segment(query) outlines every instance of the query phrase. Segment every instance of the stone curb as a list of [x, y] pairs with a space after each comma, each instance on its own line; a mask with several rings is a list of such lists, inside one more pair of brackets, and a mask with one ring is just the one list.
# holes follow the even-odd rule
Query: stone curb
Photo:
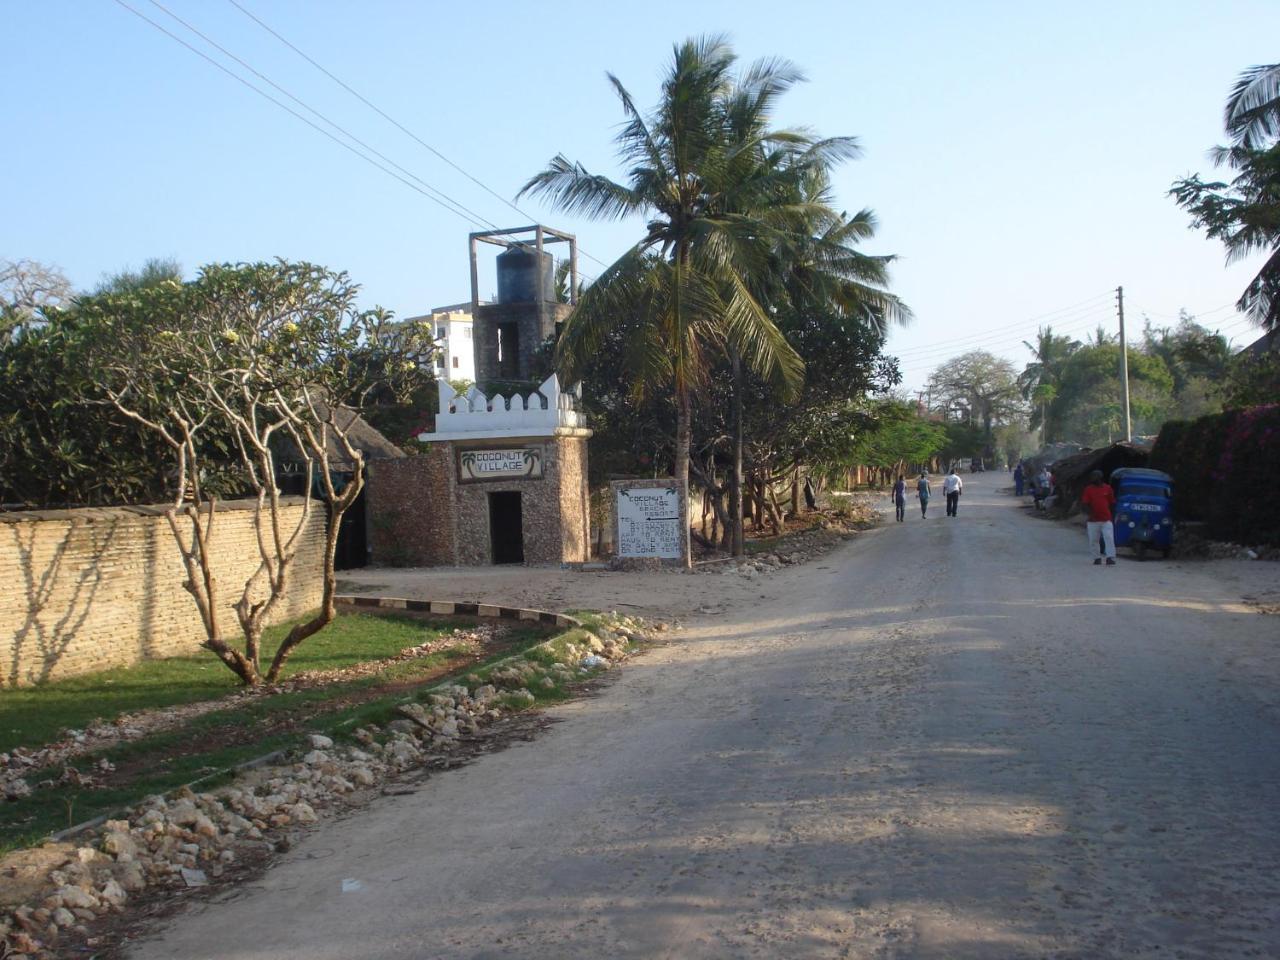
[[504, 619], [539, 623], [562, 627], [584, 627], [583, 622], [569, 615], [533, 609], [492, 605], [474, 602], [408, 599], [404, 598], [348, 595], [339, 595], [334, 597], [335, 604], [351, 607], [396, 610], [443, 615], [454, 615]]

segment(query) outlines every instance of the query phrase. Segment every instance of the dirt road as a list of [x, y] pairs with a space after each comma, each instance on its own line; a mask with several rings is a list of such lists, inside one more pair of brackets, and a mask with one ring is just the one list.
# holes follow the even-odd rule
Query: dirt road
[[[603, 693], [556, 710], [560, 722], [541, 736], [317, 830], [257, 884], [226, 902], [196, 906], [132, 954], [144, 958], [634, 958], [1203, 958], [1280, 957], [1280, 622], [1241, 605], [1240, 596], [1274, 587], [1274, 565], [1242, 562], [1090, 565], [1082, 531], [1029, 517], [996, 488], [1007, 476], [968, 477], [958, 519], [947, 519], [937, 499], [927, 521], [889, 522], [816, 563], [731, 588], [740, 606], [694, 617], [678, 642], [638, 659]], [[710, 605], [722, 580], [684, 576]]]

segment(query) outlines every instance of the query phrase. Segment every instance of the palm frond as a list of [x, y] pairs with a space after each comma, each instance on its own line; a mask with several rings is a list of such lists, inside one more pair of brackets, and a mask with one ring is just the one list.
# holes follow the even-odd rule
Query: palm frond
[[1265, 149], [1280, 135], [1280, 63], [1254, 66], [1245, 71], [1237, 80], [1226, 103], [1224, 121], [1226, 130], [1237, 145], [1249, 150]]

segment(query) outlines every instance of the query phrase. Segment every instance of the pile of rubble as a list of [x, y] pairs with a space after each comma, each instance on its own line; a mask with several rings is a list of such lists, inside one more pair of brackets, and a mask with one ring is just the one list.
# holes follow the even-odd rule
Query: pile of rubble
[[[0, 955], [47, 957], [69, 941], [95, 947], [94, 923], [123, 909], [141, 892], [181, 891], [210, 884], [237, 864], [289, 846], [291, 832], [316, 822], [329, 810], [354, 803], [399, 774], [448, 755], [466, 737], [478, 735], [483, 726], [536, 702], [533, 691], [587, 678], [625, 659], [635, 645], [668, 628], [612, 613], [596, 631], [573, 631], [496, 665], [483, 678], [477, 673], [396, 706], [396, 718], [382, 726], [370, 724], [353, 730], [350, 744], [338, 744], [325, 735], [310, 735], [307, 752], [288, 763], [259, 768], [242, 775], [230, 786], [213, 792], [194, 792], [187, 787], [168, 797], [153, 796], [123, 815], [79, 836], [75, 845], [49, 843], [44, 882], [25, 886], [38, 892], [0, 919]], [[0, 885], [18, 874], [5, 860], [0, 862]]]
[[773, 551], [753, 554], [736, 560], [713, 561], [696, 566], [695, 572], [739, 576], [750, 578], [773, 572], [787, 566], [801, 564], [826, 555], [838, 544], [854, 535], [837, 526], [819, 526], [788, 537]]

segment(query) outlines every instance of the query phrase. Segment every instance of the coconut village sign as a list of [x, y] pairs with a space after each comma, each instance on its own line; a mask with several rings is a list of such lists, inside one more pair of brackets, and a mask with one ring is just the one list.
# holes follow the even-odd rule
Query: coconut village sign
[[459, 450], [458, 455], [458, 476], [460, 482], [484, 481], [502, 479], [540, 479], [543, 475], [543, 452], [541, 448], [524, 447], [517, 449], [481, 449]]

